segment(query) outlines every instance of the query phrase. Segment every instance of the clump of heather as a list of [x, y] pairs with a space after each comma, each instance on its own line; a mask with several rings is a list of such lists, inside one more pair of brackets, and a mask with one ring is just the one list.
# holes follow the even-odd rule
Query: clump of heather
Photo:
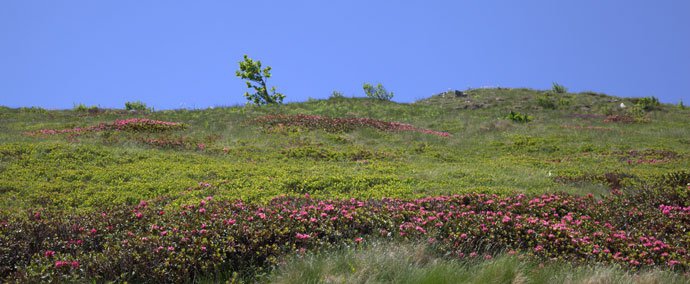
[[299, 114], [297, 115], [272, 115], [262, 116], [255, 119], [254, 123], [269, 127], [289, 126], [294, 127], [302, 127], [313, 130], [317, 129], [329, 132], [338, 132], [351, 131], [358, 128], [367, 127], [373, 128], [378, 130], [395, 132], [400, 131], [411, 131], [443, 137], [450, 137], [450, 133], [419, 128], [412, 125], [398, 122], [388, 122], [380, 120], [368, 118], [336, 118], [314, 115], [309, 115]]
[[132, 119], [116, 120], [110, 123], [101, 123], [97, 125], [88, 127], [79, 127], [64, 129], [46, 129], [30, 132], [24, 133], [31, 136], [42, 135], [73, 134], [80, 134], [89, 132], [112, 131], [150, 132], [157, 132], [183, 129], [187, 126], [181, 123], [154, 120], [143, 118], [130, 118]]
[[31, 282], [40, 280], [93, 279], [101, 281], [162, 282], [178, 282], [228, 271], [247, 273], [276, 265], [283, 256], [348, 245], [356, 245], [373, 239], [426, 241], [439, 252], [459, 258], [489, 258], [501, 252], [519, 253], [539, 259], [557, 259], [578, 263], [595, 262], [620, 264], [631, 268], [656, 267], [687, 271], [690, 266], [688, 229], [690, 225], [690, 208], [673, 203], [663, 204], [634, 202], [625, 194], [612, 195], [603, 200], [562, 194], [500, 196], [481, 194], [467, 194], [410, 200], [398, 199], [366, 200], [321, 200], [308, 197], [278, 197], [266, 204], [247, 204], [240, 201], [216, 201], [212, 197], [171, 210], [166, 199], [144, 201], [133, 207], [122, 206], [96, 213], [75, 215], [48, 211], [34, 211], [24, 217], [4, 216], [0, 218], [0, 278]]

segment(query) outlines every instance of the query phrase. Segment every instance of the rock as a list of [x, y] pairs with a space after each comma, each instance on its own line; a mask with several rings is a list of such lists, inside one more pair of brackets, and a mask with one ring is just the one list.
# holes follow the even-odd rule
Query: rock
[[443, 93], [442, 93], [444, 97], [448, 96], [461, 97], [467, 97], [468, 95], [461, 91], [457, 90], [450, 90]]
[[463, 92], [458, 90], [455, 90], [451, 91], [455, 97], [468, 97], [466, 96], [468, 95]]

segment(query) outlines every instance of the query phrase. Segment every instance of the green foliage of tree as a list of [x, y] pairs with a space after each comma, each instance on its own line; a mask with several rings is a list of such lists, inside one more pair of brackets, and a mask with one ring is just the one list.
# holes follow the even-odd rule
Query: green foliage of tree
[[254, 93], [247, 92], [243, 95], [247, 98], [247, 100], [257, 105], [272, 104], [281, 104], [285, 96], [282, 94], [276, 92], [275, 86], [271, 87], [270, 92], [267, 87], [267, 79], [271, 77], [271, 67], [267, 66], [262, 69], [261, 61], [257, 60], [253, 60], [246, 55], [244, 55], [243, 61], [238, 62], [240, 69], [236, 71], [236, 76], [246, 80], [247, 88], [254, 90]]
[[380, 83], [375, 87], [372, 85], [368, 83], [364, 83], [363, 86], [364, 91], [367, 97], [376, 99], [380, 100], [389, 101], [393, 98], [393, 92], [388, 92]]

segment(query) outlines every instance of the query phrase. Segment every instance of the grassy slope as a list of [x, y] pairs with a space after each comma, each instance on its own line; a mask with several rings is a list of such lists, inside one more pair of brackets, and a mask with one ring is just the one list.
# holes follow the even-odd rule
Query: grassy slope
[[[606, 193], [607, 187], [603, 181], [559, 182], [559, 177], [602, 177], [607, 173], [624, 173], [640, 180], [690, 167], [690, 111], [667, 105], [649, 113], [650, 123], [603, 123], [603, 114], [620, 112], [619, 104], [633, 105], [632, 100], [590, 93], [554, 95], [570, 103], [557, 109], [545, 109], [536, 103], [545, 92], [526, 89], [475, 89], [467, 92], [468, 97], [436, 96], [410, 104], [343, 98], [311, 101], [274, 107], [237, 107], [196, 110], [163, 111], [147, 114], [108, 111], [97, 114], [69, 111], [43, 111], [35, 109], [0, 109], [0, 208], [15, 209], [43, 206], [84, 209], [123, 203], [131, 204], [160, 195], [172, 195], [182, 204], [206, 195], [230, 199], [240, 198], [250, 201], [264, 201], [276, 195], [309, 193], [315, 197], [344, 198], [416, 197], [467, 192], [507, 193], [516, 192], [536, 193], [558, 191], [577, 193]], [[453, 133], [451, 138], [445, 138], [411, 132], [391, 133], [362, 129], [346, 133], [329, 133], [288, 128], [268, 131], [248, 122], [254, 117], [275, 113], [321, 115], [337, 117], [365, 117], [409, 123], [419, 127]], [[76, 136], [31, 137], [21, 134], [26, 131], [83, 127], [130, 117], [145, 117], [188, 124], [188, 130], [163, 134], [108, 132]], [[161, 149], [139, 142], [143, 138], [185, 139], [191, 146], [186, 149]], [[635, 162], [656, 158], [655, 154], [640, 157], [629, 155], [626, 151], [644, 151], [649, 149], [670, 151], [676, 154], [674, 158], [655, 164]], [[535, 120], [526, 124], [514, 123], [504, 118], [511, 110], [531, 114]], [[210, 188], [198, 187], [199, 182], [209, 182]], [[572, 127], [602, 127], [597, 129], [574, 129]], [[195, 148], [200, 142], [206, 146], [204, 150]]]
[[[536, 193], [562, 191], [579, 194], [607, 194], [609, 187], [605, 177], [608, 172], [624, 176], [623, 183], [641, 182], [690, 168], [690, 111], [664, 105], [648, 114], [650, 123], [603, 123], [604, 115], [622, 113], [619, 104], [633, 105], [633, 100], [588, 93], [555, 95], [570, 103], [555, 109], [545, 109], [536, 102], [545, 92], [526, 89], [475, 89], [467, 92], [468, 97], [436, 96], [410, 104], [343, 98], [311, 101], [274, 107], [235, 107], [198, 110], [179, 110], [140, 114], [114, 110], [93, 114], [83, 112], [0, 108], [0, 211], [22, 211], [29, 208], [44, 207], [90, 210], [122, 203], [133, 204], [162, 195], [173, 196], [176, 204], [188, 203], [209, 195], [219, 199], [237, 199], [261, 202], [282, 194], [310, 194], [315, 197], [344, 198], [416, 197], [469, 192], [507, 194], [517, 192]], [[616, 267], [572, 267], [563, 263], [542, 267], [537, 263], [505, 257], [485, 262], [467, 262], [445, 259], [405, 244], [383, 244], [363, 249], [338, 251], [291, 261], [277, 269], [269, 280], [290, 283], [319, 282], [452, 282], [461, 279], [471, 282], [613, 282], [684, 282], [688, 278], [656, 270], [633, 275]], [[365, 117], [409, 123], [419, 127], [450, 132], [454, 136], [445, 138], [417, 133], [388, 133], [366, 128], [340, 134], [289, 128], [266, 130], [249, 122], [256, 116], [278, 114], [311, 114], [338, 117]], [[132, 117], [140, 117], [185, 123], [190, 126], [186, 130], [168, 133], [103, 132], [71, 137], [67, 135], [33, 137], [22, 134], [27, 131], [81, 127]], [[187, 148], [163, 149], [140, 142], [147, 138], [187, 141]], [[511, 110], [533, 115], [535, 121], [525, 124], [514, 123], [504, 118]], [[645, 161], [663, 159], [654, 165]], [[210, 183], [210, 187], [199, 186], [199, 182]]]

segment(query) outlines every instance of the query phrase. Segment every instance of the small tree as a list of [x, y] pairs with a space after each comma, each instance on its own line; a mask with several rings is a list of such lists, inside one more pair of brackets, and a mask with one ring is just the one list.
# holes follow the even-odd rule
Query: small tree
[[247, 88], [254, 89], [254, 93], [245, 92], [244, 96], [250, 101], [257, 105], [272, 104], [276, 103], [280, 104], [285, 97], [282, 93], [277, 93], [275, 86], [271, 88], [269, 93], [266, 82], [271, 76], [271, 67], [267, 66], [262, 69], [260, 60], [254, 61], [245, 54], [243, 61], [239, 61], [240, 69], [236, 72], [236, 76], [246, 80]]
[[393, 92], [388, 92], [380, 83], [375, 87], [368, 83], [364, 83], [363, 86], [364, 92], [366, 93], [367, 97], [376, 99], [380, 100], [389, 101], [391, 100], [393, 96]]

